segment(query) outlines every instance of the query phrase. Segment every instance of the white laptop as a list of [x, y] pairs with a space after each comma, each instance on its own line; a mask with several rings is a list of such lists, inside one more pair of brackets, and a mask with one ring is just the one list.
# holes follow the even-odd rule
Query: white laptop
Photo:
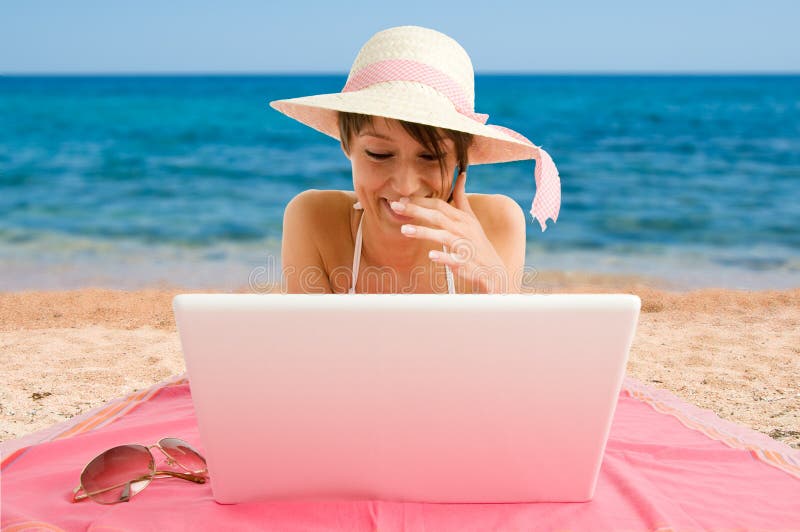
[[207, 459], [214, 499], [223, 504], [270, 499], [373, 499], [427, 502], [487, 502], [588, 501], [593, 496], [640, 309], [640, 299], [633, 295], [610, 294], [528, 295], [475, 295], [397, 294], [393, 295], [183, 294], [173, 301], [203, 448]]

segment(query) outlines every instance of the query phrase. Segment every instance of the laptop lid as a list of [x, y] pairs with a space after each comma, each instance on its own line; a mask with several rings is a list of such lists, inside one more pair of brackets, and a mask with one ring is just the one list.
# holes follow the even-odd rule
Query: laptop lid
[[587, 501], [593, 495], [640, 308], [639, 297], [619, 294], [499, 295], [374, 294], [342, 295], [262, 294], [186, 294], [176, 296], [173, 303], [214, 498], [222, 503], [291, 498], [381, 499], [432, 502], [490, 502]]

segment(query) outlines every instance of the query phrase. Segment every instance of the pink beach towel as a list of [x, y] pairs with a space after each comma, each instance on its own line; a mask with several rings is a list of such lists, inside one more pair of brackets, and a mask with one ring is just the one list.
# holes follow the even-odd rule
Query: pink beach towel
[[627, 378], [619, 400], [594, 500], [586, 503], [479, 504], [428, 504], [379, 501], [268, 502], [221, 506], [213, 501], [209, 485], [198, 485], [175, 479], [157, 479], [128, 503], [105, 506], [91, 502], [71, 503], [71, 492], [84, 465], [100, 451], [121, 443], [152, 443], [164, 436], [181, 437], [201, 450], [188, 383], [181, 377], [113, 402], [84, 416], [25, 438], [0, 444], [3, 459], [0, 492], [3, 530], [242, 530], [246, 529], [323, 530], [685, 530], [715, 529], [800, 530], [800, 452], [744, 427], [720, 419], [712, 413], [686, 404], [671, 395]]

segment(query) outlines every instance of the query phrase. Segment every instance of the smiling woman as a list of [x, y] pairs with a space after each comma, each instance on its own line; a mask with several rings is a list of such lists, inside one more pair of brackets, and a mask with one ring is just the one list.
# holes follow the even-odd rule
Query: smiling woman
[[291, 293], [499, 293], [520, 292], [525, 254], [525, 215], [515, 201], [504, 195], [467, 194], [465, 190], [467, 165], [535, 158], [537, 191], [531, 211], [544, 231], [546, 218], [557, 219], [560, 203], [560, 181], [555, 166], [547, 153], [513, 130], [486, 124], [487, 116], [475, 113], [472, 63], [464, 50], [453, 39], [430, 29], [408, 26], [381, 31], [370, 39], [359, 53], [342, 92], [271, 102], [275, 109], [339, 140], [352, 168], [354, 191], [305, 191], [288, 203], [284, 215], [282, 250], [283, 289]]
[[[448, 188], [444, 181], [448, 173], [446, 162], [448, 154], [454, 152], [459, 169], [466, 169], [468, 165], [468, 150], [473, 138], [472, 134], [446, 129], [440, 132], [436, 127], [399, 120], [401, 127], [422, 146], [423, 150], [419, 156], [430, 161], [438, 161], [442, 176], [442, 190]], [[379, 139], [391, 140], [388, 136], [377, 133], [372, 125], [372, 116], [355, 113], [339, 112], [339, 130], [342, 147], [346, 154], [350, 152], [351, 137], [367, 134]], [[391, 154], [371, 153], [373, 158], [380, 160], [388, 158]], [[443, 144], [445, 138], [453, 143], [449, 152]], [[368, 128], [368, 132], [364, 132], [365, 128]], [[448, 201], [453, 197], [449, 196]]]

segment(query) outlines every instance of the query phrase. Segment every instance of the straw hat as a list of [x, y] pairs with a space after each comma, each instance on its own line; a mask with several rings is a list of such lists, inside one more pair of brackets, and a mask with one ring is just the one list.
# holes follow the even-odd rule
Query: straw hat
[[352, 66], [346, 83], [341, 92], [274, 101], [270, 103], [273, 108], [319, 131], [339, 140], [338, 115], [340, 111], [385, 117], [470, 133], [475, 137], [468, 154], [470, 165], [532, 159], [536, 160], [535, 174], [536, 192], [530, 213], [539, 221], [542, 231], [546, 229], [546, 218], [557, 220], [560, 206], [560, 181], [556, 167], [548, 154], [519, 133], [500, 126], [486, 124], [489, 115], [474, 112], [474, 76], [472, 63], [467, 53], [455, 40], [435, 30], [414, 26], [402, 26], [379, 31], [361, 48]]

